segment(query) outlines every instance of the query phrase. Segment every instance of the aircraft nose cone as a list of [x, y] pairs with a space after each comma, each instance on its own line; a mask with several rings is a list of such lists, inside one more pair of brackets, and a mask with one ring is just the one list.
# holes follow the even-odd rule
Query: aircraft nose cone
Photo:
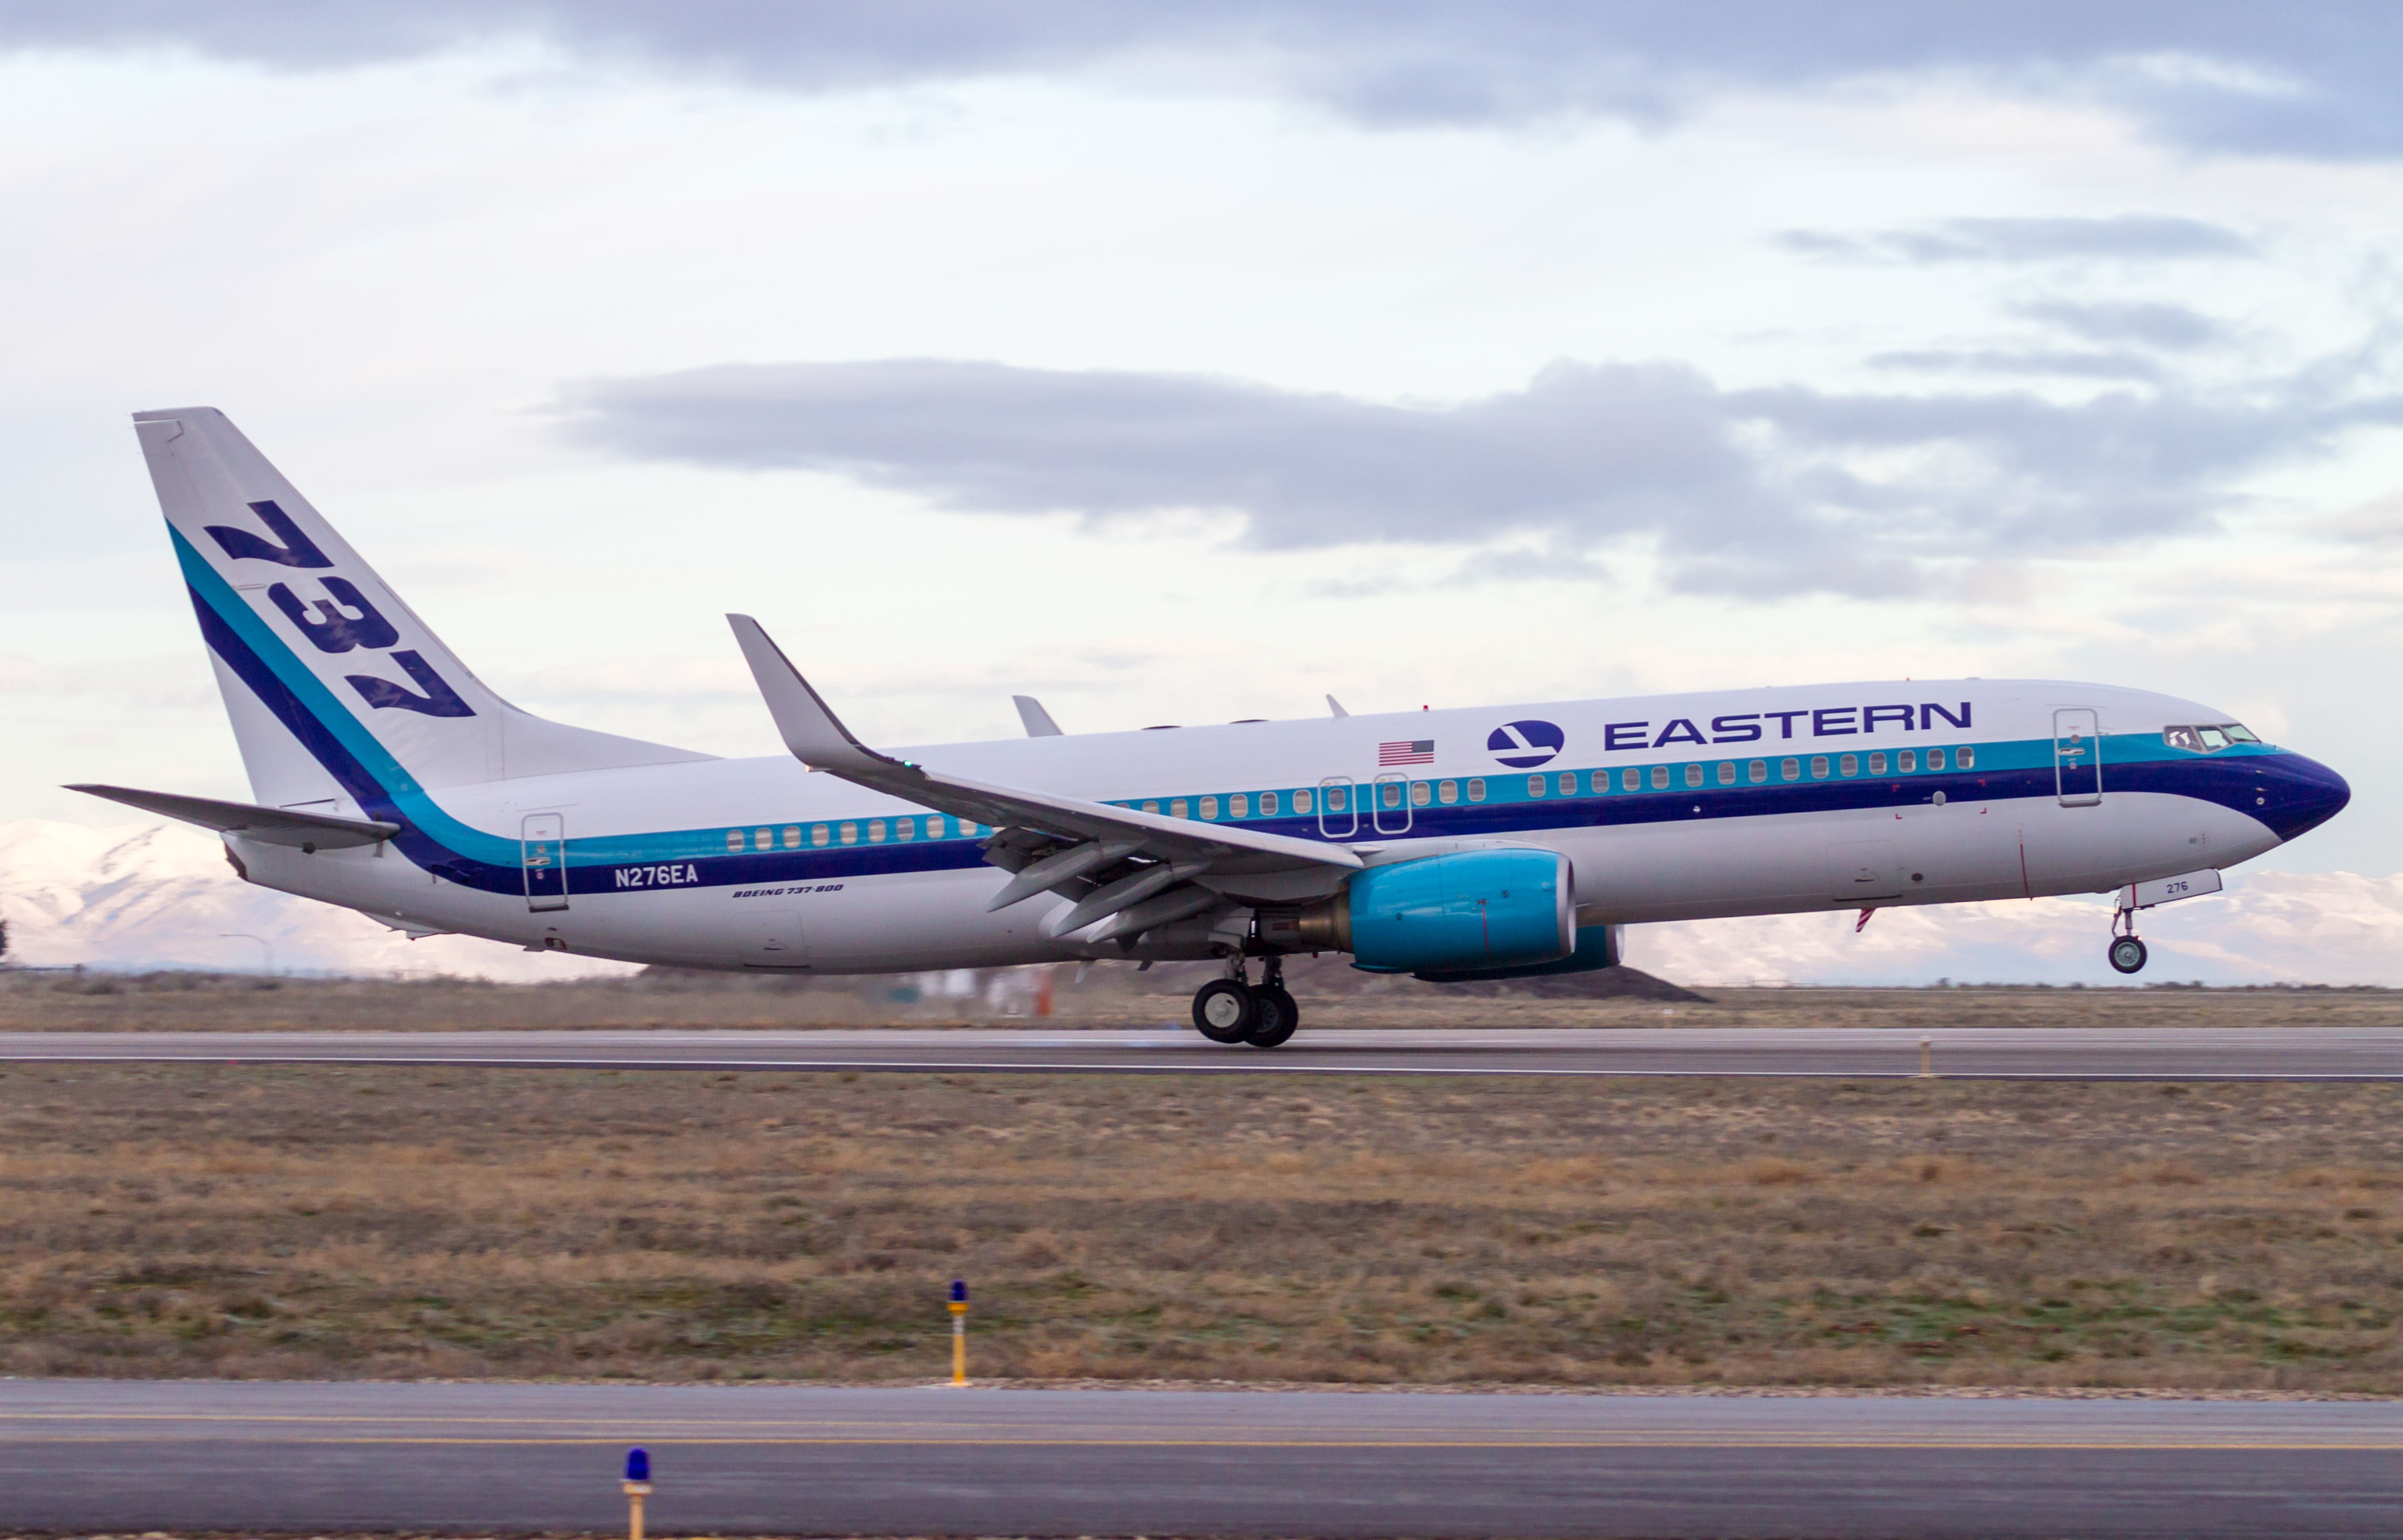
[[2290, 840], [2331, 819], [2350, 802], [2351, 787], [2335, 770], [2299, 755], [2281, 754], [2258, 758], [2260, 772], [2256, 779], [2257, 806], [2253, 812], [2284, 840]]

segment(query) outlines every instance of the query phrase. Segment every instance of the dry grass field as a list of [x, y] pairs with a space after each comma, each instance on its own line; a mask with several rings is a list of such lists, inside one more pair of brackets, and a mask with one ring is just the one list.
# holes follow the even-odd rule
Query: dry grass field
[[2403, 1087], [1644, 1080], [900, 1076], [16, 1065], [0, 1074], [0, 1371], [13, 1374], [925, 1379], [947, 1367], [946, 1282], [972, 1280], [975, 1367], [993, 1377], [1557, 1384], [2146, 1386], [2391, 1394], [2403, 1389]]
[[[297, 978], [186, 973], [146, 976], [0, 972], [0, 1031], [434, 1031], [681, 1028], [781, 1029], [890, 1024], [923, 1027], [1026, 1020], [1034, 992], [1021, 988], [1005, 1004], [925, 994], [907, 977], [790, 980], [760, 976], [667, 973], [601, 981], [508, 987], [458, 979], [405, 980]], [[1333, 958], [1298, 963], [1289, 977], [1310, 1030], [1347, 1027], [1714, 1026], [1982, 1027], [2065, 1026], [2390, 1026], [2403, 1024], [2403, 992], [2369, 989], [2049, 988], [1987, 986], [1942, 989], [1713, 988], [1701, 996], [1632, 974], [1645, 994], [1586, 996], [1558, 992], [1604, 984], [1611, 976], [1590, 975], [1507, 985], [1442, 986], [1366, 976]], [[1186, 1020], [1190, 991], [1216, 970], [1207, 965], [1167, 965], [1140, 976], [1123, 964], [1096, 969], [1081, 988], [1066, 965], [1053, 971], [1053, 1026], [1118, 1026]]]

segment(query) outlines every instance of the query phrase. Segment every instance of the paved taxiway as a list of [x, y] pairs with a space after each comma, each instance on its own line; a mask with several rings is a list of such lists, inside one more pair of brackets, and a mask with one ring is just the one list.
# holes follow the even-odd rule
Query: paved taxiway
[[[1182, 1024], [1142, 1031], [1027, 1029], [242, 1034], [0, 1034], [0, 1061], [188, 1061], [744, 1070], [1011, 1071], [1893, 1076], [1917, 1074], [1920, 1034], [1890, 1029], [1309, 1029], [1275, 1052], [1214, 1047]], [[1978, 1078], [2403, 1079], [2403, 1024], [2392, 1028], [2132, 1029], [1939, 1029], [1930, 1034], [1937, 1074]]]
[[1816, 1398], [423, 1384], [18, 1381], [0, 1382], [0, 1487], [10, 1529], [309, 1531], [391, 1529], [606, 1530], [624, 1521], [616, 1478], [623, 1448], [642, 1443], [655, 1459], [652, 1526], [659, 1533], [1453, 1535], [2213, 1536], [2393, 1534], [2403, 1515], [2403, 1404]]

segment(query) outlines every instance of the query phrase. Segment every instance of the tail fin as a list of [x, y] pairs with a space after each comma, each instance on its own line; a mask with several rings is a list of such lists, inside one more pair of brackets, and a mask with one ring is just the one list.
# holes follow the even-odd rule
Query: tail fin
[[363, 808], [425, 788], [571, 770], [698, 760], [709, 756], [556, 724], [518, 710], [486, 688], [219, 410], [188, 409], [135, 414], [136, 427], [258, 803], [289, 808], [347, 797]]

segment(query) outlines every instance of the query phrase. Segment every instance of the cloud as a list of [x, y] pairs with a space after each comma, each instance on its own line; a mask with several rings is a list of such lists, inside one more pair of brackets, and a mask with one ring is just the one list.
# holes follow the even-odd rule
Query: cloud
[[2052, 300], [2027, 302], [2015, 307], [2017, 314], [2065, 330], [2086, 340], [2103, 344], [2132, 344], [2164, 351], [2191, 351], [2228, 340], [2227, 325], [2186, 306], [2159, 302], [2082, 302]]
[[2159, 383], [2166, 378], [2165, 370], [2149, 357], [2125, 353], [2040, 350], [1973, 349], [1969, 350], [1904, 350], [1877, 354], [1867, 361], [1873, 367], [1902, 371], [2128, 381]]
[[727, 366], [570, 386], [561, 403], [570, 434], [619, 454], [730, 469], [832, 473], [961, 511], [1118, 519], [1200, 510], [1241, 515], [1247, 542], [1272, 550], [1382, 543], [1479, 551], [1534, 540], [1581, 556], [1627, 540], [1653, 543], [1676, 588], [1760, 597], [1816, 590], [1881, 598], [1924, 591], [1945, 573], [1978, 561], [2073, 551], [2205, 527], [2248, 472], [2320, 452], [2356, 424], [2403, 422], [2403, 398], [2362, 392], [2365, 363], [2322, 368], [2224, 398], [2178, 390], [2113, 391], [2073, 404], [2015, 391], [1920, 395], [1832, 392], [1799, 386], [1728, 391], [1685, 365], [1555, 363], [1522, 388], [1445, 406], [1391, 404], [1200, 375], [1036, 369], [951, 359]]
[[1779, 232], [1773, 243], [1798, 255], [1821, 259], [1915, 264], [1975, 262], [2018, 264], [2076, 260], [2165, 260], [2250, 257], [2259, 255], [2251, 240], [2227, 228], [2189, 218], [2149, 213], [2101, 217], [1963, 217], [1915, 228], [1857, 233], [1800, 229]]
[[775, 90], [819, 90], [1007, 75], [1113, 74], [1129, 79], [1301, 97], [1367, 124], [1517, 123], [1578, 112], [1664, 124], [1729, 91], [1833, 91], [1913, 79], [1953, 82], [2122, 110], [2164, 142], [2192, 149], [2332, 159], [2390, 158], [2403, 151], [2403, 97], [2392, 86], [2403, 53], [2403, 9], [2368, 3], [2272, 7], [2243, 0], [2127, 0], [2105, 6], [2054, 0], [1969, 7], [1870, 0], [1811, 7], [1716, 0], [1497, 0], [1469, 7], [1426, 0], [1164, 0], [1145, 6], [1071, 0], [1002, 7], [965, 0], [226, 0], [200, 6], [158, 0], [0, 0], [0, 47], [110, 49], [174, 47], [287, 68], [342, 66], [529, 38], [589, 62], [719, 76]]

